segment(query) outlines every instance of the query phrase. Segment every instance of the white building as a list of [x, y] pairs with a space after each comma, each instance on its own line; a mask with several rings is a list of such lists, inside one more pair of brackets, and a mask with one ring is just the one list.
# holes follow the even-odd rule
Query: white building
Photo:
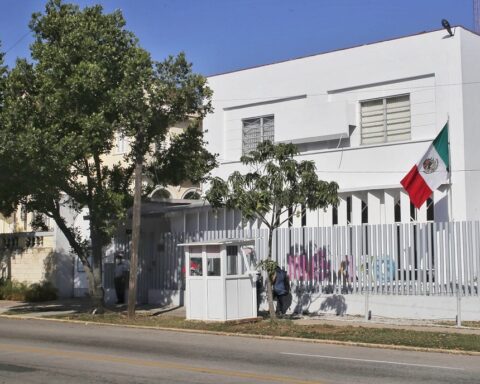
[[[239, 157], [263, 139], [297, 144], [300, 151], [299, 160], [315, 160], [320, 179], [337, 181], [341, 199], [338, 208], [315, 212], [308, 211], [305, 219], [295, 218], [294, 226], [324, 226], [367, 223], [371, 224], [418, 221], [418, 222], [480, 219], [480, 156], [477, 147], [480, 142], [480, 74], [477, 66], [480, 61], [480, 36], [458, 26], [453, 37], [443, 30], [394, 39], [241, 70], [209, 77], [209, 84], [214, 93], [213, 102], [214, 112], [205, 118], [204, 127], [210, 151], [219, 154], [220, 166], [213, 173], [226, 179], [232, 171], [243, 168]], [[416, 211], [411, 205], [408, 196], [399, 182], [419, 159], [447, 121], [450, 127], [451, 181], [451, 204], [447, 185], [443, 190], [434, 192], [433, 199]], [[230, 228], [240, 225], [239, 218], [221, 218], [223, 223], [218, 223], [218, 213], [211, 219], [206, 212], [196, 215], [191, 212], [186, 214], [186, 222], [172, 221], [176, 230], [224, 229], [226, 222], [231, 222]]]
[[[295, 288], [295, 311], [326, 311], [334, 309], [337, 313], [368, 314], [369, 310], [384, 316], [478, 319], [480, 246], [480, 218], [480, 91], [480, 36], [462, 27], [455, 27], [453, 36], [442, 30], [359, 46], [212, 76], [207, 79], [213, 91], [213, 111], [203, 122], [210, 151], [219, 154], [220, 165], [213, 174], [225, 179], [235, 170], [248, 171], [239, 160], [261, 140], [296, 143], [299, 150], [298, 160], [315, 161], [319, 178], [339, 183], [339, 207], [307, 212], [274, 235], [273, 254], [277, 261], [287, 269]], [[423, 155], [448, 120], [449, 125], [451, 181], [439, 190], [419, 209], [414, 208], [400, 181]], [[166, 210], [172, 232], [214, 231], [200, 233], [199, 237], [217, 236], [236, 237], [235, 233], [222, 233], [218, 231], [259, 228], [256, 223], [243, 223], [239, 212], [210, 209], [207, 204], [199, 202], [185, 207], [173, 207]], [[257, 235], [256, 251], [264, 258], [264, 235]], [[145, 231], [155, 229], [147, 221]], [[386, 224], [378, 226], [362, 226], [358, 224]]]

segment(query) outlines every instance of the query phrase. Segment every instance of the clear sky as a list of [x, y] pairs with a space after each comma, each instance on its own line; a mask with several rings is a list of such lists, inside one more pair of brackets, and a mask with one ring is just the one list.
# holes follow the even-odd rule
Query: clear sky
[[[162, 60], [168, 55], [184, 51], [194, 66], [194, 70], [205, 75], [209, 75], [293, 58], [441, 28], [441, 19], [446, 18], [453, 25], [460, 25], [473, 30], [473, 0], [71, 0], [80, 6], [98, 3], [103, 5], [106, 12], [121, 9], [127, 21], [127, 28], [136, 34], [142, 46], [149, 51], [155, 60]], [[2, 51], [6, 52], [6, 63], [11, 66], [17, 57], [29, 57], [28, 47], [32, 40], [28, 27], [31, 13], [44, 10], [45, 0], [0, 0], [0, 39], [2, 43]]]

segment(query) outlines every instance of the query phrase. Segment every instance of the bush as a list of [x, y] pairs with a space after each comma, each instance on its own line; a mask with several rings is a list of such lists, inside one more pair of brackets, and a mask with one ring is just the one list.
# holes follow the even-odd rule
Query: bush
[[47, 281], [43, 281], [40, 283], [35, 283], [30, 285], [20, 282], [8, 280], [0, 280], [0, 300], [10, 300], [21, 301], [36, 302], [54, 300], [57, 298], [57, 291], [53, 284]]
[[5, 300], [10, 300], [23, 301], [25, 298], [25, 293], [27, 289], [27, 284], [9, 280], [3, 280], [0, 285], [0, 299]]
[[35, 302], [48, 301], [57, 299], [57, 291], [53, 284], [47, 281], [43, 281], [43, 282], [30, 285], [27, 289], [25, 295], [25, 301], [31, 302]]

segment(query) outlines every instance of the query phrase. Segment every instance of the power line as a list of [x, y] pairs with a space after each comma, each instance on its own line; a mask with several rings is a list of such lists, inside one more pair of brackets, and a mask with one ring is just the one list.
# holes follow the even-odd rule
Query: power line
[[31, 32], [30, 30], [23, 35], [11, 46], [5, 51], [5, 55], [6, 54], [12, 50], [14, 48], [22, 41], [24, 40], [26, 36], [28, 36]]

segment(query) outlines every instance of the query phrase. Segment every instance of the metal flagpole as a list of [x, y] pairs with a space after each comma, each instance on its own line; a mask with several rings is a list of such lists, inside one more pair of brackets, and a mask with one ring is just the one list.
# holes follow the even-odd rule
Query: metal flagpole
[[449, 205], [449, 221], [454, 221], [453, 212], [453, 207], [452, 186], [452, 182], [451, 178], [452, 172], [452, 165], [450, 151], [450, 131], [449, 114], [447, 117], [447, 128], [448, 136], [447, 134], [448, 140], [447, 138], [448, 144], [448, 158], [449, 162], [448, 173], [448, 190], [447, 190]]
[[[449, 213], [449, 221], [454, 223], [453, 206], [453, 202], [452, 179], [451, 177], [452, 173], [452, 166], [450, 150], [450, 129], [449, 114], [447, 119], [448, 145], [448, 157], [449, 161], [448, 176], [449, 184], [448, 189]], [[456, 323], [457, 327], [461, 327], [461, 290], [460, 281], [461, 283], [460, 271], [461, 270], [457, 269], [458, 277], [456, 275], [457, 280], [455, 285], [456, 289], [457, 314]], [[455, 262], [458, 262], [459, 255], [455, 254]]]

